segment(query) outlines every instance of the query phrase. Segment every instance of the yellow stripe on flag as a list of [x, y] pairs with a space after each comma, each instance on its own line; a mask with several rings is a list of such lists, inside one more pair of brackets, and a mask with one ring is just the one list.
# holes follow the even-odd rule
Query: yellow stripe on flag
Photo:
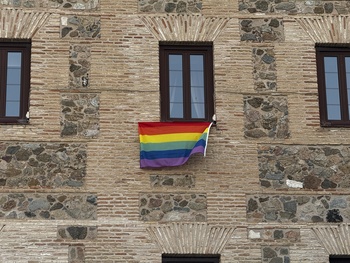
[[[140, 142], [143, 143], [161, 143], [168, 142], [187, 141], [198, 141], [203, 134], [204, 133], [173, 133], [173, 134], [153, 135], [140, 135]], [[208, 129], [204, 130], [207, 132]]]

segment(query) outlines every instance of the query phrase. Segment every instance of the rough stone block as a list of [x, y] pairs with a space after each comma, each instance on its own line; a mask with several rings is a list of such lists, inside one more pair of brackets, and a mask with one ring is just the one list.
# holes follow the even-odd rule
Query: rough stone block
[[99, 111], [100, 99], [99, 94], [89, 93], [70, 93], [66, 94], [61, 94], [61, 136], [64, 137], [68, 136], [89, 137], [96, 137], [99, 133], [100, 126], [99, 125]]
[[85, 261], [85, 246], [82, 244], [76, 244], [72, 245], [69, 245], [68, 250], [68, 263], [84, 263]]
[[85, 78], [89, 81], [89, 75], [91, 64], [91, 51], [90, 46], [86, 45], [72, 45], [71, 47], [70, 45], [69, 62], [69, 88], [87, 88], [89, 85], [88, 81], [84, 87], [83, 85], [83, 78]]
[[262, 262], [265, 263], [290, 263], [290, 258], [289, 247], [275, 246], [262, 246]]
[[246, 138], [259, 138], [266, 137], [273, 138], [284, 139], [288, 138], [290, 134], [289, 127], [288, 107], [287, 98], [284, 96], [244, 96], [244, 115], [245, 117], [244, 134]]
[[293, 243], [296, 242], [300, 242], [300, 229], [295, 228], [251, 228], [249, 229], [248, 230], [248, 238], [251, 239], [258, 239], [266, 241], [277, 241], [285, 243], [285, 242], [289, 242]]
[[277, 91], [277, 76], [275, 56], [274, 50], [271, 48], [265, 48], [253, 48], [252, 54], [253, 60], [253, 71], [254, 87], [256, 91]]
[[195, 186], [195, 178], [191, 175], [152, 175], [151, 177], [150, 175], [151, 186], [154, 187], [184, 187], [191, 188]]
[[258, 149], [259, 175], [261, 186], [265, 188], [273, 188], [277, 189], [284, 188], [300, 188], [317, 190], [324, 189], [334, 189], [338, 188], [347, 189], [350, 185], [350, 179], [348, 175], [350, 171], [350, 146], [338, 146], [322, 145], [316, 146], [294, 145], [290, 146], [286, 145], [261, 145]]
[[138, 0], [138, 6], [139, 12], [148, 13], [200, 13], [202, 9], [202, 0], [166, 0], [168, 1], [162, 0]]
[[8, 194], [4, 193], [0, 195], [0, 218], [11, 219], [24, 219], [57, 220], [95, 220], [97, 216], [97, 197], [93, 194], [51, 194], [53, 195], [43, 194], [17, 193], [12, 193]]
[[192, 193], [180, 194], [182, 193], [174, 194], [158, 194], [154, 193], [150, 194], [144, 193], [140, 195], [140, 214], [141, 220], [146, 221], [155, 221], [170, 222], [174, 221], [197, 222], [202, 222], [206, 221], [207, 217], [207, 199], [205, 194]]
[[315, 14], [334, 15], [349, 14], [350, 11], [346, 1], [299, 1], [295, 0], [284, 2], [285, 1], [262, 0], [239, 0], [239, 11], [242, 13], [261, 13], [270, 14], [274, 13], [285, 14]]
[[36, 142], [32, 143], [0, 142], [0, 186], [15, 188], [48, 188], [75, 187], [79, 187], [83, 186], [86, 173], [86, 160], [87, 156], [86, 149], [86, 144], [49, 143], [40, 143]]
[[87, 240], [96, 239], [97, 237], [97, 226], [78, 226], [73, 225], [71, 226], [58, 226], [58, 237], [59, 239], [72, 240]]
[[75, 1], [69, 0], [50, 0], [50, 5], [52, 8], [63, 9], [83, 10], [88, 10], [95, 9], [97, 8], [99, 4], [99, 0], [73, 0]]
[[270, 19], [243, 19], [239, 21], [240, 29], [241, 41], [250, 42], [284, 42], [284, 28], [282, 19], [274, 18]]
[[70, 17], [62, 16], [61, 19], [61, 28], [60, 32], [61, 38], [100, 38], [100, 34], [101, 26], [100, 17], [86, 16], [68, 16]]
[[247, 216], [248, 222], [283, 222], [298, 223], [302, 222], [311, 223], [339, 223], [343, 222], [348, 223], [350, 219], [349, 208], [350, 197], [347, 195], [290, 195], [273, 195], [275, 196], [263, 195], [257, 196], [249, 195], [247, 198]]

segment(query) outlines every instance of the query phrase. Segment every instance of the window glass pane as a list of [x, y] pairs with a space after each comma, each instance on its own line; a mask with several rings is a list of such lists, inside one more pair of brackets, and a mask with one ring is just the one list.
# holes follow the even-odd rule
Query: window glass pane
[[20, 113], [20, 99], [21, 69], [21, 52], [8, 52], [7, 74], [6, 91], [6, 109], [5, 116], [10, 117], [18, 117]]
[[327, 118], [330, 120], [341, 120], [340, 102], [339, 83], [338, 76], [337, 57], [324, 57], [325, 79], [326, 90], [327, 112]]
[[191, 87], [191, 117], [194, 118], [205, 118], [205, 105], [204, 101], [205, 97], [204, 90], [204, 56], [202, 55], [190, 55], [190, 65]]
[[169, 96], [170, 118], [183, 118], [183, 80], [182, 59], [182, 55], [169, 55]]
[[350, 115], [350, 57], [345, 57], [346, 76], [347, 95], [348, 99], [348, 107], [349, 117]]

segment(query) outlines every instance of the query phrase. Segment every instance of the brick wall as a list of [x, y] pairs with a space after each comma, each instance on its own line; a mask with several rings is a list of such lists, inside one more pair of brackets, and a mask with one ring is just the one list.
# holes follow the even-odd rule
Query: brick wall
[[[302, 188], [285, 187], [284, 181], [276, 187], [262, 186], [260, 148], [264, 146], [267, 150], [276, 145], [283, 149], [295, 146], [303, 150], [313, 146], [336, 149], [348, 147], [348, 130], [320, 128], [319, 122], [314, 41], [311, 34], [296, 20], [304, 15], [305, 6], [295, 4], [296, 15], [289, 13], [287, 4], [278, 13], [264, 12], [262, 4], [253, 12], [249, 12], [258, 2], [228, 0], [180, 1], [192, 4], [186, 8], [179, 6], [181, 19], [187, 19], [185, 15], [194, 15], [199, 23], [217, 23], [219, 32], [208, 31], [202, 36], [214, 43], [215, 108], [218, 126], [211, 128], [206, 158], [194, 155], [185, 166], [152, 170], [140, 170], [139, 165], [139, 145], [137, 121], [159, 121], [159, 78], [158, 43], [160, 35], [151, 30], [147, 23], [160, 16], [165, 20], [178, 19], [175, 11], [165, 15], [167, 9], [143, 9], [149, 1], [133, 0], [76, 1], [77, 5], [69, 6], [70, 1], [43, 1], [32, 7], [29, 1], [21, 1], [21, 11], [42, 11], [49, 16], [32, 37], [30, 120], [28, 125], [0, 125], [0, 145], [51, 145], [50, 154], [55, 155], [59, 145], [74, 146], [87, 153], [81, 157], [85, 173], [70, 184], [46, 179], [49, 169], [38, 175], [35, 187], [28, 183], [0, 183], [0, 209], [5, 216], [0, 216], [0, 262], [129, 262], [160, 263], [162, 250], [147, 231], [147, 227], [159, 225], [157, 221], [142, 214], [144, 196], [149, 207], [152, 197], [163, 205], [170, 196], [172, 204], [167, 209], [176, 215], [166, 217], [161, 224], [172, 223], [173, 219], [236, 229], [220, 251], [222, 263], [245, 263], [272, 262], [276, 258], [283, 258], [284, 262], [328, 262], [328, 252], [317, 239], [312, 230], [314, 226], [328, 226], [327, 217], [328, 207], [314, 212], [321, 220], [260, 220], [269, 213], [261, 199], [278, 200], [310, 198], [321, 205], [320, 199], [347, 200], [346, 187], [337, 187], [335, 191], [326, 187]], [[254, 122], [266, 136], [249, 136], [251, 115], [254, 109], [261, 115], [267, 113], [263, 107], [254, 108], [247, 101], [253, 98], [275, 109], [277, 124], [289, 118], [281, 136], [277, 135], [273, 123]], [[189, 203], [195, 203], [199, 196], [205, 199], [199, 216], [186, 217], [178, 207], [189, 208], [174, 199], [177, 195]], [[15, 180], [5, 173], [13, 163], [6, 161], [6, 149], [1, 149], [0, 176], [8, 182]], [[262, 73], [273, 71], [273, 88], [256, 88]], [[39, 214], [34, 218], [13, 216], [13, 210], [18, 215], [27, 211], [20, 208], [33, 206], [33, 201], [41, 210], [31, 211]], [[257, 49], [273, 55], [273, 69], [261, 62]], [[72, 63], [78, 66], [87, 65], [83, 75], [72, 70]], [[88, 74], [89, 82], [87, 87], [81, 87], [80, 78]], [[20, 7], [0, 1], [1, 10]], [[320, 17], [320, 7], [315, 7], [308, 17]], [[55, 200], [63, 196], [69, 199], [69, 209], [63, 208], [66, 203]], [[345, 207], [348, 200], [334, 207], [347, 214]], [[11, 161], [24, 167], [30, 161], [19, 159]], [[81, 128], [70, 133], [69, 121]], [[72, 54], [76, 47], [84, 47], [76, 58]], [[70, 178], [71, 172], [66, 166], [63, 178]], [[286, 238], [291, 228], [297, 238]], [[27, 176], [24, 172], [17, 175], [24, 182]], [[186, 37], [184, 30], [179, 29], [181, 40]], [[60, 211], [50, 211], [55, 204], [60, 207]], [[297, 219], [303, 218], [302, 211], [297, 210]], [[175, 33], [169, 33], [165, 38], [176, 38]], [[20, 200], [9, 197], [16, 195], [26, 197]], [[80, 55], [87, 57], [87, 61], [78, 61]], [[343, 213], [344, 223], [350, 217]], [[0, 15], [9, 19], [4, 10]], [[48, 213], [57, 217], [44, 218]], [[282, 205], [278, 213], [285, 212]], [[73, 209], [72, 216], [65, 215]], [[323, 10], [330, 10], [327, 4]], [[165, 1], [152, 1], [161, 4]]]

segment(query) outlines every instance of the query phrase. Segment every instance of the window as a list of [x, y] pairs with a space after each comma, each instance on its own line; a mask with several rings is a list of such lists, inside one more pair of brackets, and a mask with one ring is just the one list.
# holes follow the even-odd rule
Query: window
[[329, 260], [330, 263], [349, 263], [350, 261], [350, 256], [340, 255], [330, 255]]
[[14, 42], [10, 41], [0, 41], [0, 123], [26, 123], [26, 115], [28, 111], [29, 86], [30, 84], [30, 57], [31, 43], [28, 41], [18, 41]]
[[220, 255], [199, 255], [195, 254], [191, 255], [171, 255], [163, 254], [162, 257], [162, 263], [219, 263], [220, 261]]
[[316, 46], [316, 54], [318, 78], [319, 96], [320, 118], [321, 126], [330, 127], [350, 127], [350, 47], [338, 47]]
[[196, 45], [187, 43], [180, 43], [173, 45], [166, 43], [160, 43], [160, 82], [161, 104], [161, 121], [211, 121], [214, 113], [214, 97], [213, 78], [213, 51], [211, 43], [205, 43]]

